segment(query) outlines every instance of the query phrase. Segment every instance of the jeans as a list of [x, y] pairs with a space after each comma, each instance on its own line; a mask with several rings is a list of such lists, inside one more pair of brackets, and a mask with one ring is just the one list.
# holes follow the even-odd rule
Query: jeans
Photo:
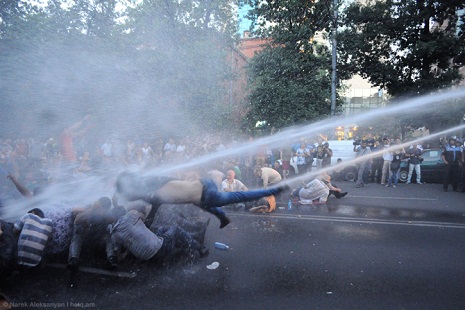
[[263, 197], [268, 196], [274, 195], [279, 193], [280, 189], [276, 188], [272, 188], [257, 190], [246, 191], [232, 192], [219, 192], [217, 186], [212, 180], [208, 179], [202, 179], [203, 187], [201, 202], [200, 207], [213, 214], [221, 220], [225, 215], [224, 211], [219, 207], [226, 205], [236, 203], [256, 200]]
[[359, 186], [364, 184], [364, 181], [365, 171], [368, 170], [368, 162], [361, 162], [358, 171], [358, 173], [356, 185]]
[[69, 250], [68, 260], [75, 258], [80, 259], [81, 249], [85, 240], [86, 245], [95, 245], [95, 239], [98, 239], [97, 244], [101, 245], [100, 240], [104, 242], [107, 258], [109, 258], [116, 255], [110, 236], [107, 232], [99, 230], [92, 230], [86, 229], [86, 225], [75, 221], [73, 227], [73, 232], [72, 239], [70, 243]]
[[407, 183], [410, 183], [411, 181], [412, 173], [413, 175], [413, 171], [415, 168], [416, 175], [416, 179], [417, 183], [421, 183], [421, 171], [420, 164], [409, 164], [409, 170]]
[[384, 160], [382, 168], [381, 184], [384, 184], [391, 176], [391, 171], [390, 169], [391, 161], [387, 160]]
[[400, 171], [400, 167], [396, 170], [398, 171], [390, 171], [390, 176], [388, 180], [388, 184], [389, 186], [393, 184], [393, 185], [397, 185], [399, 179]]
[[187, 254], [196, 250], [200, 250], [200, 245], [192, 236], [179, 226], [170, 226], [168, 227], [161, 227], [157, 228], [154, 232], [159, 237], [163, 238], [163, 243], [160, 249], [153, 258], [156, 260], [162, 260], [171, 254], [171, 253], [175, 247], [183, 250]]

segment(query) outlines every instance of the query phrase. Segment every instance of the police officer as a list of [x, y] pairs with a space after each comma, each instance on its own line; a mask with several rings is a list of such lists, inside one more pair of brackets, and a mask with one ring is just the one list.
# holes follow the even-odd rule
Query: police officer
[[443, 189], [446, 193], [448, 190], [449, 180], [452, 185], [453, 190], [457, 191], [458, 184], [460, 173], [460, 169], [463, 164], [463, 151], [461, 146], [456, 145], [456, 139], [452, 137], [449, 139], [449, 143], [445, 146], [441, 155], [442, 159], [446, 165], [444, 175]]

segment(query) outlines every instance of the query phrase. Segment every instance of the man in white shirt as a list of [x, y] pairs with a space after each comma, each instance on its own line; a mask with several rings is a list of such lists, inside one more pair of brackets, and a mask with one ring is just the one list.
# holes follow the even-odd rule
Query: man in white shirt
[[235, 174], [234, 170], [229, 170], [226, 175], [226, 179], [222, 181], [222, 185], [221, 187], [224, 192], [226, 192], [247, 191], [248, 189], [242, 182], [236, 179], [235, 178]]
[[[249, 189], [239, 180], [235, 179], [235, 171], [233, 170], [229, 170], [226, 175], [226, 179], [222, 181], [221, 187], [222, 191], [227, 192], [231, 192], [246, 191]], [[232, 204], [234, 211], [238, 211], [239, 209], [243, 207], [245, 208], [245, 204], [241, 202], [241, 203]]]

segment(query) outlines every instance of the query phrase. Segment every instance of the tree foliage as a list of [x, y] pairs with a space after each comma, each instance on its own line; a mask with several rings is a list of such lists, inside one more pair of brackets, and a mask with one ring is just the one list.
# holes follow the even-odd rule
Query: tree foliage
[[[193, 127], [216, 128], [228, 123], [227, 110], [222, 109], [227, 87], [226, 81], [230, 76], [230, 68], [224, 51], [232, 45], [235, 24], [232, 21], [230, 8], [232, 1], [191, 1], [153, 0], [141, 2], [126, 0], [79, 0], [75, 1], [49, 0], [46, 7], [25, 6], [22, 0], [2, 2], [0, 6], [0, 72], [2, 76], [0, 83], [0, 101], [9, 111], [1, 116], [3, 125], [25, 123], [30, 129], [46, 120], [48, 125], [60, 127], [82, 117], [85, 113], [92, 113], [108, 131], [117, 124], [118, 129], [130, 127], [137, 131], [149, 132], [178, 129], [186, 131]], [[124, 10], [120, 8], [132, 4]]]
[[346, 8], [341, 23], [343, 28], [338, 37], [339, 69], [353, 73], [357, 73], [366, 78], [374, 85], [385, 89], [394, 97], [409, 95], [423, 94], [453, 85], [459, 82], [462, 78], [459, 73], [459, 68], [464, 65], [465, 53], [464, 11], [458, 11], [465, 8], [465, 3], [461, 0], [407, 0], [399, 1], [390, 0], [386, 1], [372, 1], [365, 5], [358, 2], [353, 3]]
[[330, 113], [330, 76], [327, 69], [330, 65], [327, 57], [303, 52], [291, 53], [284, 46], [271, 46], [256, 55], [252, 60], [249, 67], [251, 88], [250, 101], [250, 112], [248, 118], [250, 126], [254, 126], [259, 121], [265, 121], [275, 128], [281, 128], [295, 124], [305, 123]]
[[250, 86], [250, 111], [247, 122], [250, 127], [254, 126], [257, 121], [265, 121], [273, 127], [279, 128], [311, 121], [329, 115], [331, 111], [330, 99], [331, 95], [331, 56], [324, 42], [316, 42], [315, 37], [331, 27], [331, 1], [277, 0], [279, 1], [249, 1], [253, 9], [249, 15], [257, 28], [255, 32], [257, 36], [271, 38], [272, 42], [266, 49], [259, 53], [251, 60], [249, 68]]

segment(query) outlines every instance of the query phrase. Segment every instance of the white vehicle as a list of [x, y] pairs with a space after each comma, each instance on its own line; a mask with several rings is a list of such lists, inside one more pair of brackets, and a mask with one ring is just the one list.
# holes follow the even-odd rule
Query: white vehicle
[[[331, 166], [333, 166], [337, 163], [337, 159], [341, 158], [343, 163], [347, 162], [351, 160], [355, 159], [355, 152], [353, 151], [354, 145], [354, 140], [328, 140], [329, 148], [333, 151], [333, 155], [331, 159]], [[350, 181], [354, 181], [357, 175], [357, 169], [355, 164], [346, 166], [343, 170], [345, 176], [345, 180]], [[297, 163], [297, 156], [291, 157], [290, 166], [291, 164], [290, 174], [299, 174]], [[316, 166], [316, 159], [315, 157], [312, 166], [314, 169]]]

